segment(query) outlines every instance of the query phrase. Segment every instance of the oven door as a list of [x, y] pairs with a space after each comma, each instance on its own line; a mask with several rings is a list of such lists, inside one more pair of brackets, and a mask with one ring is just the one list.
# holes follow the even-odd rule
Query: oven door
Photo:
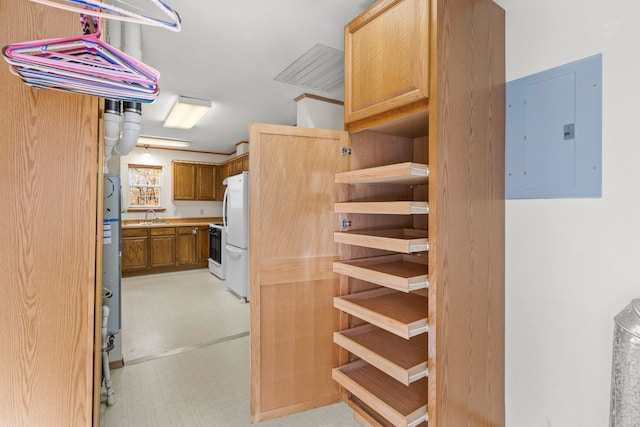
[[210, 251], [209, 258], [218, 264], [221, 264], [222, 258], [222, 229], [214, 227], [210, 227], [209, 231], [210, 241]]
[[226, 280], [226, 256], [225, 254], [226, 238], [225, 232], [222, 226], [212, 225], [209, 230], [210, 246], [209, 262], [208, 263], [210, 272], [222, 280]]

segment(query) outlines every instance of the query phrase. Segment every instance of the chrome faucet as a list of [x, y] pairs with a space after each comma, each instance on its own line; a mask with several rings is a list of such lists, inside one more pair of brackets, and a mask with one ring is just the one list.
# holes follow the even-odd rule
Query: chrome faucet
[[157, 222], [157, 215], [155, 211], [151, 209], [150, 209], [145, 212], [145, 222], [149, 222], [148, 219], [148, 214], [151, 213], [152, 213], [154, 217], [153, 220], [154, 223]]

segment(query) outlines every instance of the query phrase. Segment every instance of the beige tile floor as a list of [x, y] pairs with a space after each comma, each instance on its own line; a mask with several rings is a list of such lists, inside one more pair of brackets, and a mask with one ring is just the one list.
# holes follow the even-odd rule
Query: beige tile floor
[[[249, 426], [249, 304], [243, 304], [232, 294], [226, 291], [225, 284], [206, 270], [189, 271], [122, 279], [122, 342], [125, 367], [111, 371], [116, 404], [110, 407], [101, 404], [101, 427], [144, 427], [148, 426], [213, 427]], [[353, 427], [360, 425], [354, 421], [352, 410], [342, 403], [257, 424], [266, 427], [314, 427]]]

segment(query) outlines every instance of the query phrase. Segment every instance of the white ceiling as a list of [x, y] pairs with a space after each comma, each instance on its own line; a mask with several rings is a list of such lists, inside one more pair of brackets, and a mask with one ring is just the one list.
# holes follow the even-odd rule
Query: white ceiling
[[[191, 140], [190, 150], [226, 153], [235, 152], [235, 143], [248, 139], [248, 123], [255, 122], [296, 125], [296, 107], [294, 98], [303, 93], [311, 93], [335, 99], [343, 99], [343, 87], [330, 93], [273, 81], [278, 74], [317, 43], [343, 50], [344, 26], [370, 5], [374, 0], [237, 0], [233, 1], [167, 0], [168, 4], [180, 13], [182, 20], [182, 31], [178, 33], [155, 27], [142, 26], [142, 61], [160, 71], [160, 93], [155, 103], [143, 105], [142, 135]], [[210, 100], [214, 103], [211, 111], [191, 130], [165, 129], [162, 124], [178, 95]]]

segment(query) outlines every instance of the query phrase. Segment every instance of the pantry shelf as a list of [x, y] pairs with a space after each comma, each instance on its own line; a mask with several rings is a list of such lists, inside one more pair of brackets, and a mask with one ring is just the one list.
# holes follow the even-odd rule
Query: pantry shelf
[[427, 230], [415, 229], [383, 229], [379, 230], [364, 230], [345, 232], [334, 232], [334, 242], [385, 250], [403, 253], [411, 253], [420, 252], [428, 250], [429, 246], [427, 235]]
[[399, 336], [406, 339], [428, 332], [427, 313], [427, 297], [414, 293], [405, 293], [383, 287], [367, 291], [355, 293], [334, 298], [334, 307]]
[[394, 254], [382, 256], [341, 261], [333, 263], [333, 272], [345, 275], [404, 292], [408, 292], [420, 289], [424, 289], [428, 287], [427, 263], [427, 257], [409, 255], [405, 254]]
[[429, 214], [429, 207], [428, 202], [414, 201], [395, 201], [393, 202], [351, 202], [335, 203], [334, 210], [337, 213], [375, 214], [396, 214], [401, 215], [424, 214]]
[[335, 174], [335, 183], [352, 184], [406, 184], [411, 185], [424, 184], [428, 183], [429, 169], [428, 165], [424, 164], [409, 162], [394, 164], [371, 168], [349, 171]]
[[333, 379], [367, 405], [372, 408], [376, 408], [376, 412], [388, 420], [396, 426], [409, 427], [414, 427], [428, 420], [427, 409], [427, 395], [428, 383], [425, 377], [407, 386], [394, 381], [389, 381], [389, 376], [362, 360], [359, 360], [338, 368], [334, 368], [332, 372]]
[[428, 376], [427, 363], [427, 341], [422, 337], [415, 337], [407, 340], [370, 324], [366, 324], [339, 332], [334, 332], [334, 342], [351, 353], [367, 362], [403, 384], [407, 385]]

